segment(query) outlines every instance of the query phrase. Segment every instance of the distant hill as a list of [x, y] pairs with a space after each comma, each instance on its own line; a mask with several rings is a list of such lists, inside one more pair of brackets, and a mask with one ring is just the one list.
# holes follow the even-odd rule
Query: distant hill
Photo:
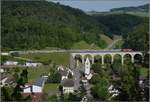
[[148, 13], [149, 7], [150, 4], [146, 4], [144, 5], [133, 7], [128, 7], [114, 8], [109, 11], [105, 12], [101, 12], [93, 11], [85, 12], [89, 15], [102, 15], [117, 14], [127, 14], [143, 17], [148, 17], [149, 15], [149, 11]]
[[106, 31], [104, 32], [108, 32], [105, 34], [108, 34], [108, 36], [112, 36], [114, 34], [125, 36], [126, 36], [131, 29], [135, 26], [143, 22], [148, 22], [148, 18], [145, 18], [131, 15], [127, 14], [114, 14], [104, 15], [98, 14], [100, 15], [96, 14], [98, 15], [93, 15], [94, 18], [101, 24], [102, 24], [108, 28], [104, 30]]
[[117, 12], [115, 11], [120, 12], [137, 12], [135, 11], [142, 12], [148, 12], [150, 4], [146, 4], [144, 5], [133, 7], [128, 7], [114, 8], [109, 11], [114, 12], [114, 11]]
[[103, 30], [104, 27], [94, 19], [91, 16], [87, 15], [82, 11], [81, 10], [62, 5], [58, 3], [49, 2], [45, 1], [2, 1], [1, 15], [2, 22], [1, 26], [2, 26], [1, 30], [2, 44], [2, 49], [18, 50], [23, 49], [42, 49], [48, 47], [55, 47], [68, 49], [72, 47], [75, 42], [83, 41], [83, 40], [90, 44], [94, 43], [100, 47], [102, 45], [100, 36], [98, 35], [104, 33]]

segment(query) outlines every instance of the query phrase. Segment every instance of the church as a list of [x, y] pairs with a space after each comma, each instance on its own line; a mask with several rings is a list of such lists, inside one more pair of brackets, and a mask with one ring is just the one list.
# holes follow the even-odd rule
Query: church
[[88, 57], [87, 56], [85, 63], [84, 67], [85, 65], [85, 72], [84, 70], [85, 76], [89, 81], [91, 79], [93, 75], [91, 74], [90, 69], [91, 68], [91, 64]]

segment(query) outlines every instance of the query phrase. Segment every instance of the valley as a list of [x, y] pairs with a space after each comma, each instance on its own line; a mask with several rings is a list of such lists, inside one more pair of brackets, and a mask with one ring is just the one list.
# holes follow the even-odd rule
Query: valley
[[[149, 25], [149, 17], [148, 13], [149, 9], [149, 4], [141, 4], [137, 2], [133, 3], [133, 6], [126, 6], [111, 8], [108, 1], [103, 4], [104, 1], [81, 1], [52, 1], [48, 0], [28, 1], [8, 1], [2, 0], [1, 4], [1, 71], [1, 79], [0, 83], [1, 91], [1, 101], [7, 102], [8, 101], [41, 102], [82, 102], [105, 101], [144, 101], [144, 102], [149, 100]], [[103, 12], [99, 7], [109, 8], [109, 11]], [[86, 8], [90, 10], [84, 10], [83, 3], [90, 5]], [[91, 6], [98, 4], [94, 2], [98, 2], [100, 6]], [[126, 5], [119, 1], [116, 1], [121, 4]], [[130, 4], [132, 2], [126, 1]]]

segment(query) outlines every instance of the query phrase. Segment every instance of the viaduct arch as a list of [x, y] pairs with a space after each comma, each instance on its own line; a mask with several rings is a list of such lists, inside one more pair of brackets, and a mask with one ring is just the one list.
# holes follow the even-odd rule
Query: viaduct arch
[[143, 60], [144, 57], [142, 52], [138, 51], [133, 51], [129, 52], [119, 51], [120, 52], [116, 51], [88, 51], [82, 52], [83, 51], [79, 52], [75, 52], [71, 53], [70, 58], [71, 56], [72, 60], [78, 55], [80, 55], [82, 60], [81, 61], [84, 65], [85, 57], [85, 56], [90, 55], [91, 57], [91, 62], [93, 65], [95, 56], [97, 56], [97, 55], [101, 57], [101, 64], [104, 64], [104, 59], [106, 55], [110, 55], [111, 57], [111, 63], [115, 62], [114, 61], [114, 56], [116, 55], [120, 55], [121, 57], [121, 64], [124, 64], [124, 59], [125, 55], [130, 55], [131, 57], [131, 62], [134, 63], [134, 59], [135, 55], [140, 55], [142, 58]]

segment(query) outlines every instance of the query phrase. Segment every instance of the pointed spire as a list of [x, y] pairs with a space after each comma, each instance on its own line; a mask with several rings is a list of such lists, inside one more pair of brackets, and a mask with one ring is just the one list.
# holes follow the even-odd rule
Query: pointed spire
[[86, 63], [90, 63], [89, 59], [88, 58], [87, 56], [85, 63], [86, 65]]

